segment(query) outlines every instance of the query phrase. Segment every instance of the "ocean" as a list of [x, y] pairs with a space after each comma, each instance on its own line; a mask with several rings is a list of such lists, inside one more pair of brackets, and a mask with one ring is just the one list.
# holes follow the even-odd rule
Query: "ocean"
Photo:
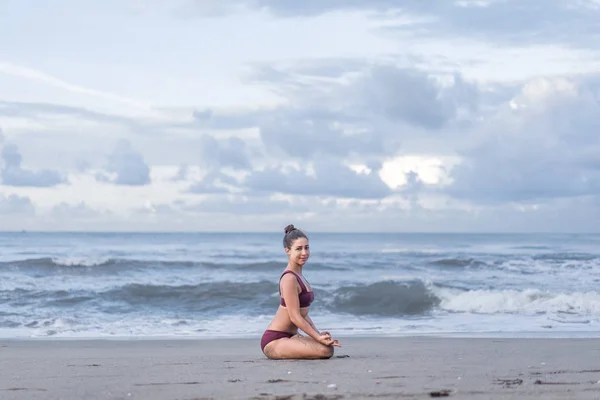
[[[316, 297], [310, 314], [319, 329], [331, 331], [334, 336], [471, 335], [590, 337], [600, 337], [600, 235], [572, 234], [393, 234], [309, 233], [312, 253], [303, 273], [314, 289]], [[282, 245], [282, 233], [46, 233], [0, 233], [0, 338], [140, 338], [163, 337], [196, 338], [260, 337], [278, 307], [278, 279], [287, 262]]]

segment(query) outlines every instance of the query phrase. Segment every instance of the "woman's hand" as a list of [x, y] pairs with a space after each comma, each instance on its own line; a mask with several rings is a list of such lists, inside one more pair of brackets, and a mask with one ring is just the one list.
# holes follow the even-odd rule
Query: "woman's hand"
[[330, 332], [324, 332], [319, 336], [318, 341], [320, 343], [326, 346], [334, 346], [341, 347], [341, 346], [338, 341], [333, 339], [329, 333]]

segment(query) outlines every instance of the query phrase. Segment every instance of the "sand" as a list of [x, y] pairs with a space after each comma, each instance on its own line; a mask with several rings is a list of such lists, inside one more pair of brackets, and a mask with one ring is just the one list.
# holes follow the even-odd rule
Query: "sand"
[[600, 399], [600, 339], [490, 339], [410, 337], [406, 338], [342, 338], [343, 348], [337, 349], [333, 359], [316, 361], [274, 361], [266, 359], [259, 350], [258, 339], [199, 340], [0, 340], [0, 399], [181, 399], [360, 399], [375, 398], [524, 399]]

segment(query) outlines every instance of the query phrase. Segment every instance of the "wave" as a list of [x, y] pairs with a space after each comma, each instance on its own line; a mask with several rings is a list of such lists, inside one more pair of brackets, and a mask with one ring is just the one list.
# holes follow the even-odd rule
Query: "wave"
[[537, 260], [548, 261], [587, 261], [596, 260], [600, 259], [600, 258], [597, 254], [581, 253], [549, 253], [545, 254], [541, 254], [533, 256], [533, 259]]
[[[95, 314], [109, 315], [170, 314], [193, 318], [234, 314], [255, 316], [273, 314], [279, 303], [277, 281], [235, 281], [204, 282], [195, 284], [155, 283], [120, 283], [116, 280], [113, 286], [105, 289], [93, 288], [65, 290], [41, 290], [36, 287], [0, 290], [0, 301], [4, 315], [20, 314], [33, 316], [61, 314], [85, 316]], [[567, 315], [600, 317], [600, 293], [594, 291], [565, 293], [544, 291], [537, 289], [509, 290], [475, 289], [410, 279], [412, 280], [384, 280], [366, 284], [346, 284], [340, 287], [326, 287], [314, 286], [316, 300], [313, 307], [315, 312], [391, 318], [403, 318], [421, 316], [434, 316], [440, 313], [545, 315]]]
[[422, 315], [430, 311], [439, 304], [439, 298], [430, 292], [423, 282], [415, 281], [402, 283], [393, 281], [381, 281], [369, 285], [353, 286], [347, 286], [337, 289], [333, 294], [332, 307], [335, 311], [355, 315], [394, 316]]
[[548, 250], [553, 248], [551, 246], [543, 245], [519, 245], [517, 246], [513, 246], [509, 247], [512, 249], [519, 250]]
[[432, 290], [440, 300], [439, 309], [457, 313], [502, 314], [549, 314], [568, 313], [580, 315], [593, 315], [600, 316], [600, 293], [594, 291], [569, 293], [554, 293], [535, 289], [513, 290], [462, 290], [436, 287]]
[[[48, 271], [66, 273], [86, 273], [92, 271], [96, 273], [112, 273], [121, 271], [140, 270], [150, 268], [154, 269], [193, 268], [220, 269], [258, 271], [276, 271], [285, 269], [285, 262], [279, 261], [272, 261], [248, 262], [240, 260], [239, 262], [226, 262], [222, 263], [214, 262], [182, 260], [165, 260], [114, 258], [56, 258], [44, 257], [0, 262], [0, 271], [10, 269]], [[318, 270], [348, 270], [350, 268], [322, 263], [311, 263], [311, 268]]]
[[163, 285], [131, 284], [99, 294], [104, 300], [113, 302], [117, 301], [133, 307], [145, 307], [149, 305], [155, 308], [169, 309], [197, 313], [201, 312], [222, 311], [233, 309], [258, 310], [263, 311], [265, 306], [272, 304], [271, 296], [276, 287], [273, 283], [264, 281], [248, 283], [242, 283], [223, 281], [224, 282], [205, 283], [194, 285], [169, 286]]
[[[265, 261], [263, 262], [233, 263], [214, 263], [206, 262], [198, 263], [198, 265], [208, 268], [217, 269], [226, 268], [231, 269], [251, 271], [282, 271], [286, 266], [286, 262], [276, 261]], [[311, 262], [310, 267], [313, 270], [347, 271], [351, 268], [328, 264]]]
[[221, 282], [203, 283], [192, 285], [131, 284], [127, 284], [107, 290], [96, 292], [88, 290], [49, 290], [41, 291], [20, 289], [0, 292], [0, 299], [11, 308], [66, 309], [114, 314], [124, 314], [141, 311], [149, 312], [164, 311], [180, 312], [192, 314], [227, 312], [233, 310], [243, 310], [247, 312], [263, 312], [265, 308], [273, 305], [273, 292], [277, 290], [276, 284], [267, 281], [243, 283], [224, 281]]
[[447, 258], [443, 259], [439, 259], [431, 262], [432, 265], [446, 267], [468, 267], [473, 266], [477, 267], [486, 265], [486, 263], [482, 261], [471, 258]]
[[329, 302], [331, 312], [387, 317], [426, 316], [438, 312], [481, 314], [493, 315], [502, 314], [541, 315], [572, 315], [576, 318], [583, 316], [600, 317], [600, 293], [595, 291], [566, 293], [556, 293], [535, 289], [513, 290], [477, 290], [441, 284], [426, 283], [419, 280], [406, 282], [382, 281], [368, 285], [350, 286], [343, 287], [329, 294], [332, 298]]

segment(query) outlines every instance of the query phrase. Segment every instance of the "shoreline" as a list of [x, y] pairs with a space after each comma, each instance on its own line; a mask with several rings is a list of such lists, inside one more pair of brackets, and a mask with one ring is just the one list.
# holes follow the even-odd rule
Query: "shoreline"
[[600, 370], [597, 361], [600, 357], [600, 339], [590, 338], [563, 339], [505, 338], [370, 337], [344, 339], [330, 360], [269, 360], [262, 353], [256, 339], [203, 339], [107, 340], [98, 339], [68, 340], [0, 340], [0, 399], [149, 399], [238, 399], [271, 400], [279, 398], [296, 399], [428, 398], [437, 394], [454, 399], [536, 399], [597, 399], [600, 395]]
[[[340, 334], [330, 329], [336, 338], [351, 339], [415, 339], [424, 338], [447, 339], [504, 339], [513, 340], [530, 339], [553, 340], [588, 339], [600, 339], [600, 331], [544, 331], [502, 332], [474, 332], [410, 333], [400, 334], [396, 333], [386, 334], [382, 333], [366, 334]], [[192, 341], [229, 340], [260, 340], [262, 332], [258, 333], [233, 335], [228, 336], [222, 335], [205, 336], [201, 335], [196, 336], [186, 335], [128, 335], [78, 336], [56, 336], [52, 335], [42, 336], [0, 336], [0, 342], [5, 341], [92, 341], [100, 340], [131, 341], [150, 341], [154, 340], [163, 341]]]

